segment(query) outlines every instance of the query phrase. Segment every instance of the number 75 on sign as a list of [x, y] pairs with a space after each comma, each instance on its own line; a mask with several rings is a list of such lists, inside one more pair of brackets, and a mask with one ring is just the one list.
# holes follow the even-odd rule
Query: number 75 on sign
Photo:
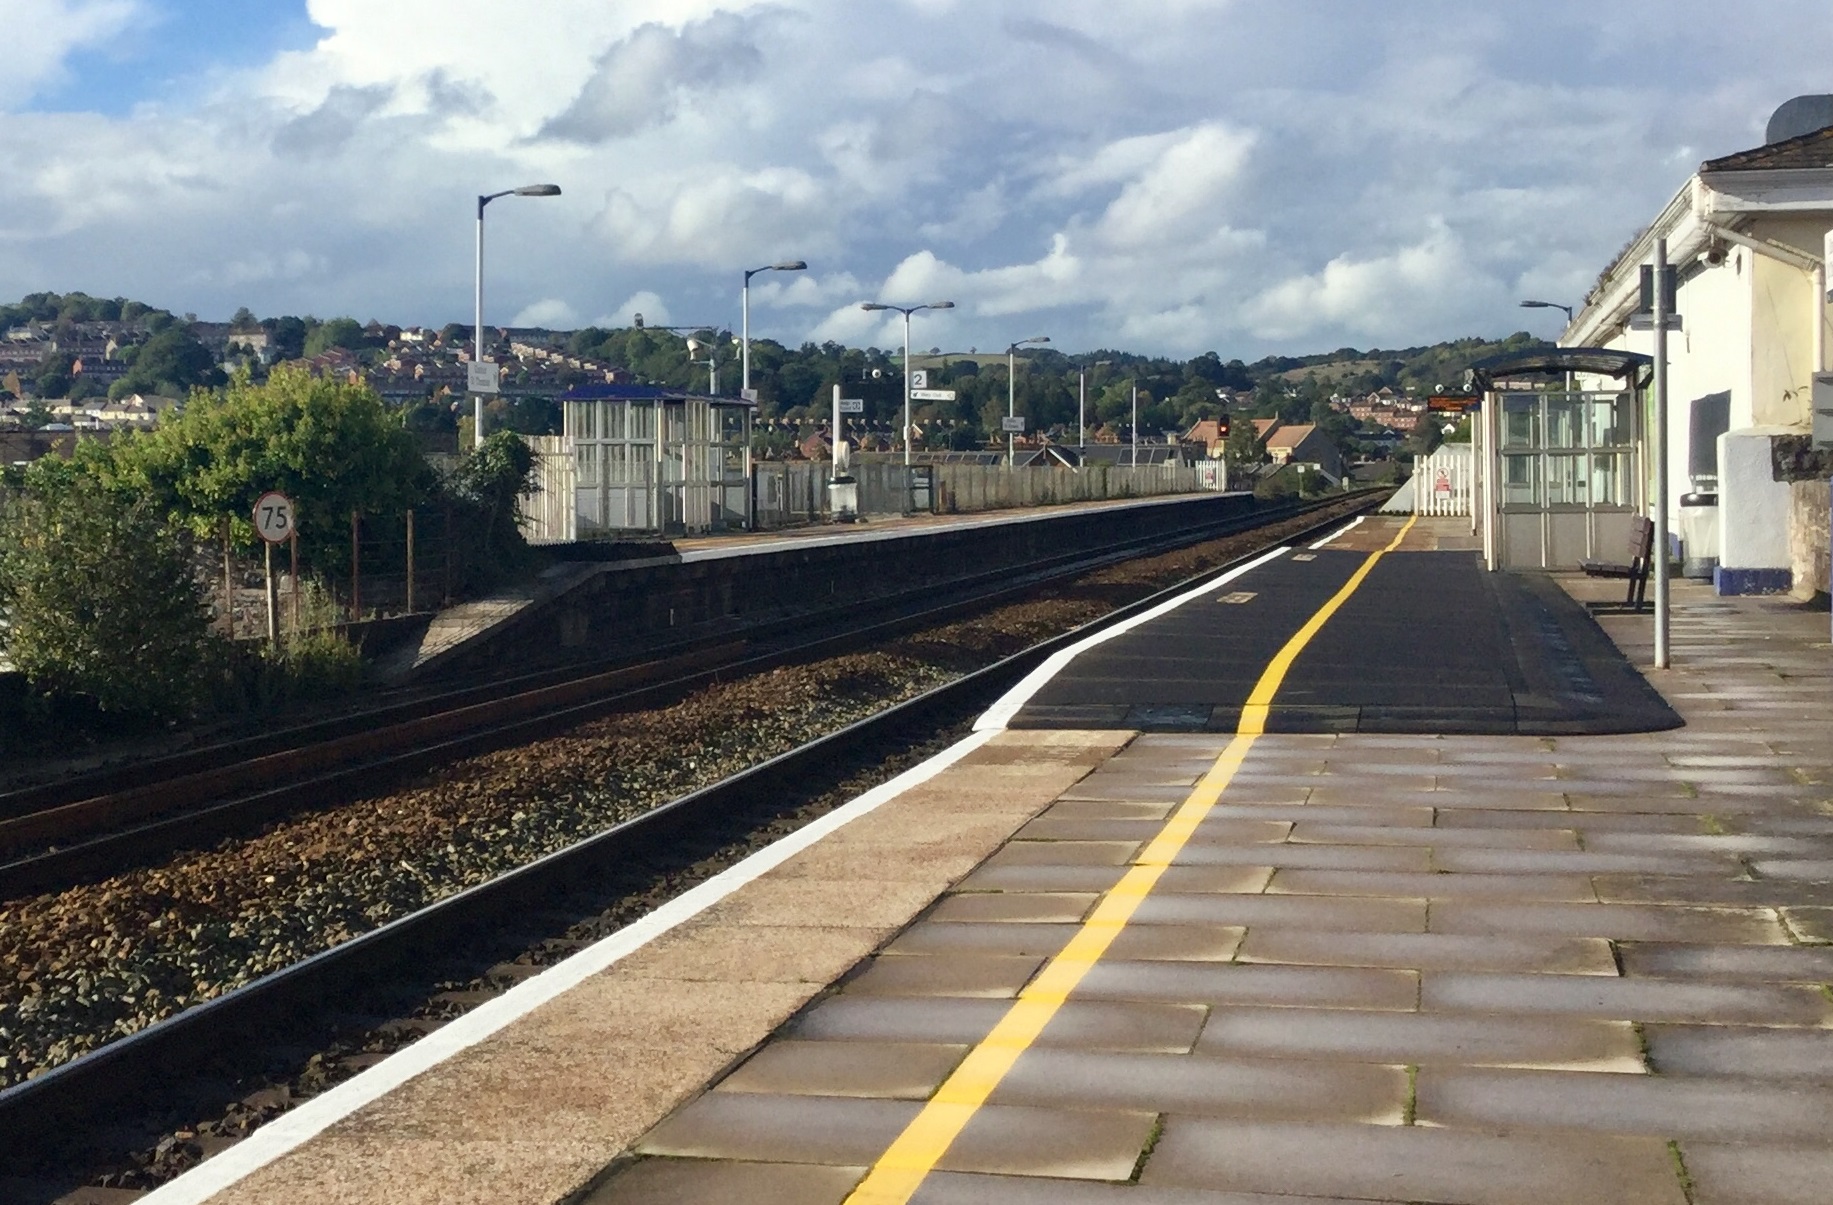
[[293, 502], [280, 492], [272, 491], [263, 494], [258, 500], [253, 511], [254, 526], [262, 539], [271, 544], [284, 543], [293, 536], [295, 529], [295, 511]]

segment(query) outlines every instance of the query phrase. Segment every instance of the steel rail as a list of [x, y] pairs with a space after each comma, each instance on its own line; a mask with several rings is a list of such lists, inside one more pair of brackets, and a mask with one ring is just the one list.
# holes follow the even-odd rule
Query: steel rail
[[[1009, 598], [1104, 565], [1229, 534], [1240, 534], [1317, 509], [1300, 507], [1232, 516], [1189, 529], [1035, 563], [1022, 572], [995, 571], [972, 578], [942, 603], [866, 621], [819, 638], [794, 640], [761, 654], [752, 654], [751, 641], [692, 648], [676, 658], [573, 678], [476, 703], [473, 690], [455, 692], [460, 705], [448, 711], [415, 714], [401, 721], [120, 793], [81, 801], [0, 822], [0, 849], [32, 840], [69, 840], [68, 844], [0, 864], [0, 900], [50, 890], [109, 876], [163, 854], [233, 835], [286, 815], [328, 808], [433, 765], [533, 740], [614, 711], [651, 706], [727, 676], [754, 673], [792, 661], [854, 648]], [[829, 619], [885, 613], [882, 601], [829, 614]], [[236, 796], [233, 792], [257, 781], [274, 784]]]
[[[1185, 580], [995, 663], [596, 834], [99, 1048], [25, 1082], [0, 1091], [0, 1152], [25, 1153], [50, 1138], [114, 1116], [153, 1089], [227, 1060], [241, 1060], [286, 1040], [274, 1031], [276, 1017], [297, 1031], [329, 1013], [345, 1012], [376, 996], [399, 968], [448, 953], [469, 933], [516, 918], [553, 893], [609, 869], [665, 850], [675, 836], [738, 810], [750, 800], [784, 795], [783, 785], [857, 747], [894, 736], [903, 726], [968, 714], [989, 702], [1055, 652], [1145, 611], [1262, 553], [1263, 548]], [[1336, 526], [1356, 511], [1344, 512], [1284, 538], [1290, 544]]]

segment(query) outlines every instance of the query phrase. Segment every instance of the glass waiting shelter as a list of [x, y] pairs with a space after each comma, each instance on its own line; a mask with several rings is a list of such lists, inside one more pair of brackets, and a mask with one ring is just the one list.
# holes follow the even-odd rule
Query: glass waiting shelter
[[1652, 371], [1652, 359], [1637, 353], [1591, 348], [1539, 348], [1485, 359], [1471, 366], [1469, 383], [1484, 397], [1475, 431], [1481, 474], [1482, 531], [1486, 561], [1490, 569], [1573, 569], [1585, 560], [1626, 561], [1635, 516], [1645, 512], [1645, 393]]
[[577, 538], [587, 539], [626, 531], [684, 535], [751, 527], [750, 450], [753, 409], [751, 402], [637, 385], [605, 385], [576, 388], [562, 397], [565, 436], [574, 461]]

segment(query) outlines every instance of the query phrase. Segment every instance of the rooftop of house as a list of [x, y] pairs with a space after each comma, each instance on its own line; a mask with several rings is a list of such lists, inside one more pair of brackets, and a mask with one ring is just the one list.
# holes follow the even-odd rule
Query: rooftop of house
[[1279, 427], [1266, 441], [1268, 448], [1296, 448], [1317, 429], [1313, 423]]
[[1833, 125], [1809, 133], [1704, 162], [1699, 169], [1701, 173], [1784, 169], [1833, 168]]

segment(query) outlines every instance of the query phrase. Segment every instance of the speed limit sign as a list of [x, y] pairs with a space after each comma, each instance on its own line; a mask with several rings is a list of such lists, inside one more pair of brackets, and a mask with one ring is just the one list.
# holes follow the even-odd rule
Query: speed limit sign
[[295, 528], [295, 514], [293, 502], [280, 492], [271, 491], [262, 495], [256, 503], [253, 514], [255, 529], [262, 539], [271, 544], [285, 543], [293, 536]]

